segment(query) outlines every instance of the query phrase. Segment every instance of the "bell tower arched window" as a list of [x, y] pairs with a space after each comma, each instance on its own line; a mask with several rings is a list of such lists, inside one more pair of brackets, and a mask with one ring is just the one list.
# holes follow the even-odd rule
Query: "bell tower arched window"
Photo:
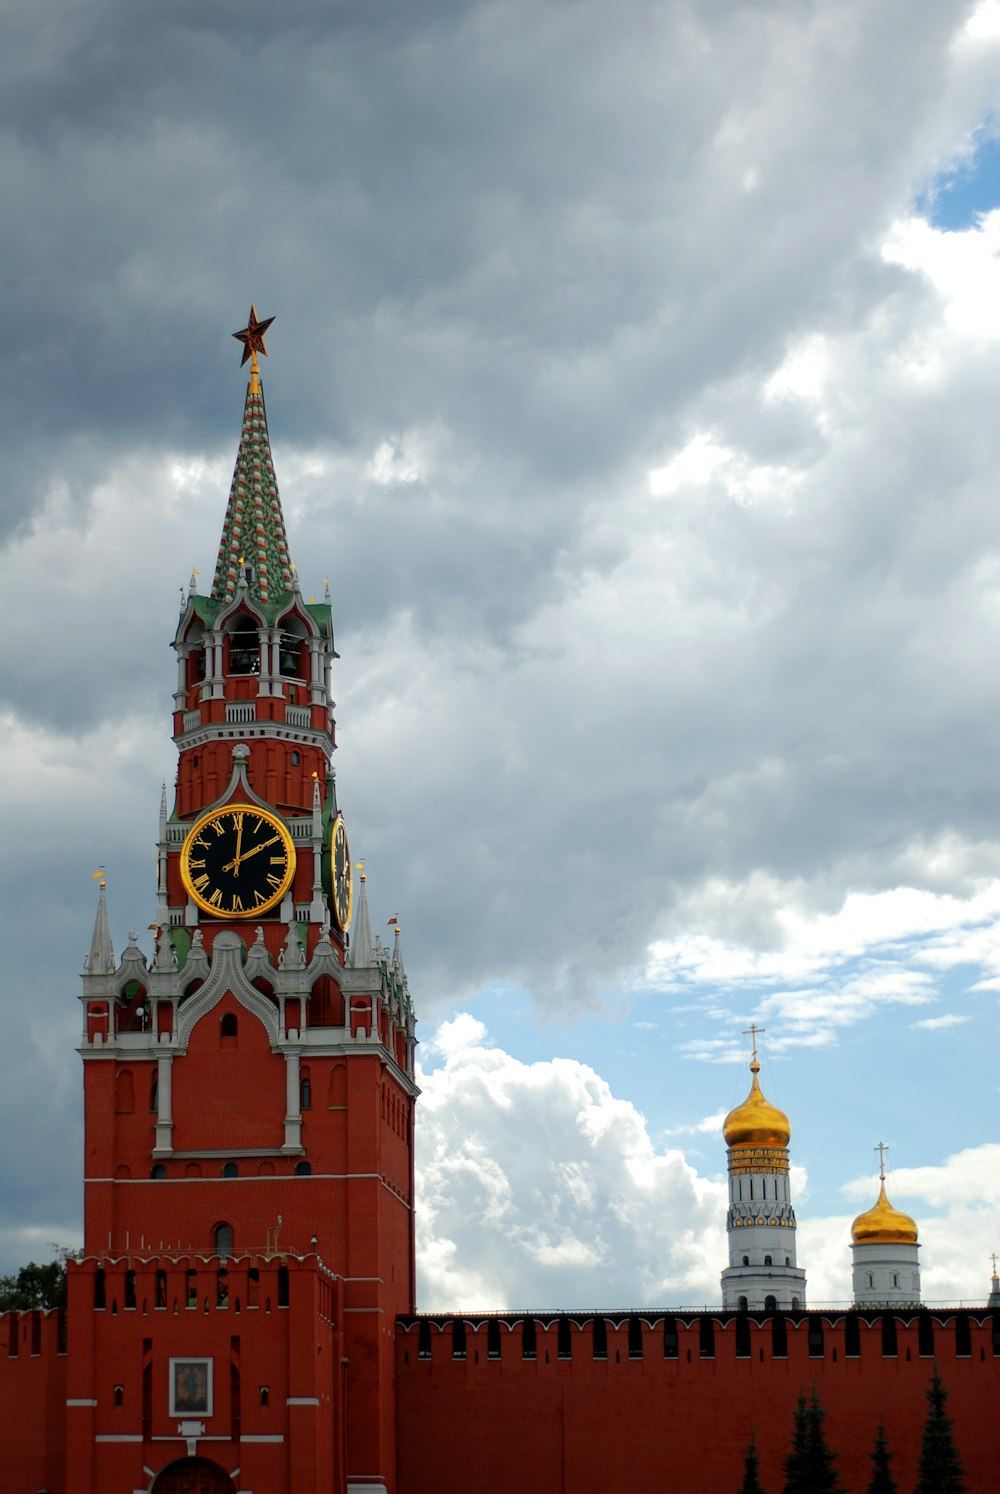
[[307, 679], [307, 658], [306, 629], [301, 619], [294, 617], [286, 619], [283, 627], [279, 634], [279, 668], [281, 676], [302, 679]]
[[229, 674], [234, 675], [254, 675], [260, 673], [260, 636], [258, 628], [251, 618], [244, 614], [235, 619], [228, 631]]

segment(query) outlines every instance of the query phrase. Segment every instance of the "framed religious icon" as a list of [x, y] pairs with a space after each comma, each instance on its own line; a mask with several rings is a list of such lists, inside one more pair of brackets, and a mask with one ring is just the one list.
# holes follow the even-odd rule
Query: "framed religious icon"
[[170, 1358], [170, 1417], [212, 1416], [213, 1408], [213, 1362], [211, 1358]]

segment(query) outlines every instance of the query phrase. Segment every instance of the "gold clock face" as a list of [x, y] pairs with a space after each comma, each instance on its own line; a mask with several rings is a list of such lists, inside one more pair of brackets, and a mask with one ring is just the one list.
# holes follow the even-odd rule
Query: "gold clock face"
[[263, 915], [279, 903], [291, 885], [295, 869], [295, 851], [289, 831], [277, 816], [252, 804], [236, 803], [210, 812], [197, 821], [186, 837], [181, 854], [181, 876], [187, 893], [204, 912], [219, 918], [246, 918]]
[[353, 893], [352, 871], [348, 839], [343, 819], [338, 816], [335, 822], [331, 840], [331, 905], [336, 925], [341, 932], [346, 932], [349, 927], [352, 913]]

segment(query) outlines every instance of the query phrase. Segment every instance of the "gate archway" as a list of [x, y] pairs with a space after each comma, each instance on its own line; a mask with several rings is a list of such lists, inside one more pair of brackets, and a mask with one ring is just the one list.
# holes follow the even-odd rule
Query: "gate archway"
[[163, 1469], [153, 1484], [152, 1494], [236, 1494], [236, 1487], [231, 1478], [218, 1465], [200, 1457], [189, 1457], [174, 1462]]

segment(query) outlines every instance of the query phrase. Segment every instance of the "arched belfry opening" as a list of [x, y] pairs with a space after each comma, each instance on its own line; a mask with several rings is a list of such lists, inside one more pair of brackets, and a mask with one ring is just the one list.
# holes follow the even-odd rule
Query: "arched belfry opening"
[[228, 647], [228, 675], [244, 675], [259, 674], [261, 653], [260, 630], [256, 621], [249, 613], [240, 612], [225, 625], [226, 640]]
[[169, 1465], [157, 1477], [152, 1487], [152, 1494], [236, 1494], [236, 1486], [228, 1474], [216, 1464], [200, 1457], [180, 1459]]

